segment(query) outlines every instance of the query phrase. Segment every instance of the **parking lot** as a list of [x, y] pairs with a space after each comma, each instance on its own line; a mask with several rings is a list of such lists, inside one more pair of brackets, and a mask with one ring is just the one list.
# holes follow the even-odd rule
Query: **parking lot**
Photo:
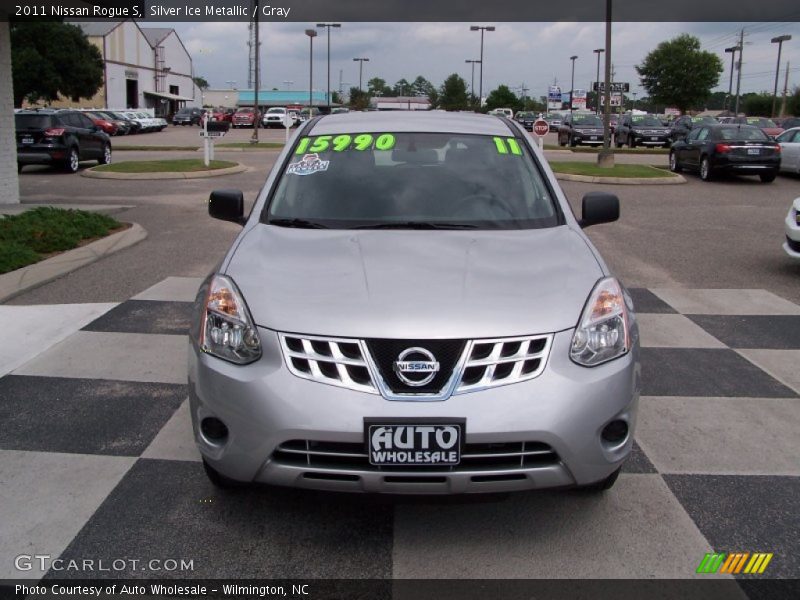
[[[201, 278], [214, 269], [239, 229], [206, 216], [208, 192], [216, 188], [241, 188], [250, 206], [279, 151], [245, 149], [217, 154], [250, 167], [246, 173], [205, 179], [141, 181], [91, 179], [33, 166], [19, 176], [23, 203], [123, 205], [116, 218], [144, 226], [147, 240], [1, 304], [0, 313], [21, 348], [1, 374], [0, 474], [2, 481], [0, 571], [6, 578], [72, 577], [76, 574], [43, 569], [14, 570], [14, 557], [24, 551], [71, 558], [192, 559], [192, 570], [155, 573], [158, 577], [399, 578], [691, 578], [707, 552], [774, 552], [767, 577], [800, 578], [800, 374], [800, 264], [783, 254], [783, 220], [792, 200], [800, 194], [800, 178], [782, 176], [769, 185], [748, 176], [706, 183], [689, 173], [683, 185], [597, 185], [565, 181], [561, 185], [577, 213], [584, 193], [599, 188], [620, 196], [621, 221], [586, 230], [612, 269], [632, 292], [641, 328], [643, 386], [635, 450], [615, 488], [600, 497], [566, 490], [469, 498], [378, 498], [266, 488], [222, 493], [207, 482], [192, 440], [187, 401], [185, 349], [190, 307]], [[162, 133], [114, 138], [114, 146], [199, 146], [198, 127], [170, 127]], [[116, 151], [114, 161], [200, 156], [194, 151]], [[666, 154], [618, 154], [617, 161], [666, 165]], [[547, 151], [552, 160], [594, 160], [594, 155]], [[128, 565], [110, 576], [148, 577], [155, 574]], [[283, 131], [259, 130], [261, 141], [283, 141]], [[224, 142], [246, 142], [253, 130], [235, 130]], [[732, 586], [723, 597], [737, 597], [740, 588]]]

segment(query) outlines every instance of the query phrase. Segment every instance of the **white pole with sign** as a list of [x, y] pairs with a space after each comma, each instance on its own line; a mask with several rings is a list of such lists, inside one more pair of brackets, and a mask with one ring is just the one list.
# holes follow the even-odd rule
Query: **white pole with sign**
[[549, 124], [543, 119], [539, 119], [534, 122], [532, 130], [535, 135], [537, 136], [540, 149], [543, 149], [543, 145], [544, 137], [549, 131]]

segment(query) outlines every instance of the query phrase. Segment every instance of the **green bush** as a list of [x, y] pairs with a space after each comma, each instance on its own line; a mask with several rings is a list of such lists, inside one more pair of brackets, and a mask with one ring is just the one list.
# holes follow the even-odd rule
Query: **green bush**
[[40, 255], [68, 250], [76, 247], [83, 240], [105, 236], [110, 231], [120, 226], [119, 222], [108, 216], [91, 212], [44, 207], [39, 207], [20, 214], [0, 217], [0, 273], [4, 273], [41, 260]]

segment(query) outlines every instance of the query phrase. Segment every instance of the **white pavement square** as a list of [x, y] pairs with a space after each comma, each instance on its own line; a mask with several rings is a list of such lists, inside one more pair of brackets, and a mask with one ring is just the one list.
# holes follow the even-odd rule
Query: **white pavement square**
[[26, 375], [166, 383], [185, 384], [187, 380], [187, 359], [188, 337], [183, 335], [95, 332], [79, 331], [13, 372], [18, 375]]
[[194, 439], [188, 398], [164, 426], [142, 455], [142, 458], [189, 461], [202, 461]]
[[133, 300], [173, 301], [188, 302], [193, 302], [200, 286], [204, 278], [186, 277], [169, 277], [165, 279], [131, 298]]
[[[685, 578], [694, 576], [698, 562], [711, 547], [659, 475], [630, 475], [622, 474], [613, 489], [602, 495], [556, 492], [512, 495], [502, 502], [463, 502], [402, 504], [397, 506], [394, 531], [393, 578], [473, 578], [477, 573], [486, 578]], [[567, 570], [564, 557], [569, 557]]]
[[669, 397], [643, 396], [640, 400], [636, 434], [637, 441], [658, 471], [663, 474], [779, 475], [800, 476], [800, 463], [797, 452], [797, 433], [800, 429], [800, 399], [751, 398]]
[[114, 307], [117, 303], [92, 303], [84, 304], [33, 305], [29, 306], [0, 305], [0, 321], [3, 325], [3, 342], [0, 346], [0, 376], [4, 376], [31, 359], [69, 336]]
[[800, 315], [800, 306], [762, 289], [695, 289], [673, 288], [650, 288], [653, 293], [682, 314], [746, 315]]
[[678, 314], [638, 314], [636, 318], [639, 322], [640, 338], [641, 347], [690, 348], [726, 348], [727, 346], [708, 333], [685, 316]]
[[747, 349], [736, 350], [742, 356], [792, 389], [800, 395], [800, 350]]
[[21, 554], [49, 554], [53, 559], [59, 556], [137, 459], [130, 457], [123, 457], [0, 450], [0, 565], [0, 579], [37, 579], [45, 575], [36, 562], [30, 570], [16, 570], [14, 558]]

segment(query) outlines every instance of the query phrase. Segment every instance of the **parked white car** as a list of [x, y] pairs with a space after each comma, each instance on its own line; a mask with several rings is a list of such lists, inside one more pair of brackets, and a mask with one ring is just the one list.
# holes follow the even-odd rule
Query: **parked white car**
[[795, 127], [785, 131], [776, 138], [781, 148], [781, 158], [780, 171], [789, 173], [800, 174], [800, 127]]
[[800, 196], [794, 200], [785, 221], [785, 228], [786, 240], [783, 246], [784, 249], [789, 256], [796, 259], [800, 259]]
[[[285, 107], [273, 107], [268, 109], [262, 118], [262, 126], [266, 128], [277, 127], [283, 127], [283, 123], [284, 119], [287, 114], [287, 110]], [[288, 113], [293, 119], [293, 127], [297, 122], [294, 112], [288, 112]]]

